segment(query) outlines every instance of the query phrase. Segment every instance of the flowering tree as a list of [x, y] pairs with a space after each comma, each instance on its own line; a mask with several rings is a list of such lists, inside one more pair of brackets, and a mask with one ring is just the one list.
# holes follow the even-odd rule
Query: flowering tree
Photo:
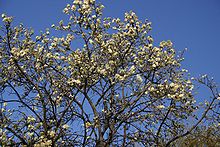
[[[56, 30], [66, 35], [59, 37], [51, 36], [49, 30], [36, 36], [32, 30], [26, 28], [21, 25], [12, 27], [13, 18], [2, 14], [3, 22], [0, 37], [0, 89], [1, 97], [0, 102], [1, 106], [0, 117], [0, 146], [97, 146], [101, 147], [108, 146], [132, 146], [136, 145], [145, 146], [169, 146], [173, 144], [179, 139], [188, 135], [206, 120], [216, 127], [219, 120], [218, 109], [217, 110], [219, 96], [215, 84], [206, 76], [196, 79], [194, 84], [186, 69], [181, 69], [182, 53], [177, 54], [171, 41], [162, 41], [158, 46], [154, 46], [154, 39], [148, 35], [152, 24], [148, 21], [141, 22], [134, 12], [125, 13], [124, 21], [118, 18], [106, 18], [102, 16], [103, 5], [97, 3], [93, 0], [75, 0], [72, 4], [68, 4], [63, 11], [69, 18], [69, 22], [60, 21], [58, 25], [51, 25]], [[206, 86], [210, 89], [212, 96], [204, 105], [197, 105], [195, 98], [195, 92], [194, 88], [196, 82]], [[202, 115], [196, 112], [201, 107]], [[212, 115], [215, 119], [208, 119]]]

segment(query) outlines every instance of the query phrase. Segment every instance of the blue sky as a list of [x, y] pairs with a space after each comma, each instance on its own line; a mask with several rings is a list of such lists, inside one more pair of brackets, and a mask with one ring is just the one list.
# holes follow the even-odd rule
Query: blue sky
[[[137, 14], [141, 20], [148, 19], [152, 22], [153, 28], [151, 33], [156, 42], [169, 39], [172, 40], [177, 50], [182, 50], [185, 48], [189, 48], [185, 55], [184, 67], [188, 69], [193, 76], [197, 76], [200, 74], [207, 74], [214, 77], [215, 81], [220, 84], [220, 45], [219, 47], [220, 39], [220, 0], [137, 0], [139, 1], [131, 0], [96, 0], [106, 5], [104, 10], [105, 16], [110, 16], [122, 18], [125, 12], [132, 10], [137, 13]], [[69, 0], [0, 0], [0, 13], [6, 13], [9, 15], [15, 16], [15, 23], [23, 22], [25, 26], [33, 28], [36, 32], [47, 29], [51, 24], [56, 23], [63, 18], [64, 15], [62, 11], [66, 4], [72, 2]]]

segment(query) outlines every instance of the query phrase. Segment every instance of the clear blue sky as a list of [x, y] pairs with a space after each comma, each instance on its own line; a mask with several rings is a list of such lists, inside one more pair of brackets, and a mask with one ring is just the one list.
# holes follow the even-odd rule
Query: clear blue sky
[[[122, 18], [125, 12], [132, 10], [137, 13], [140, 19], [144, 20], [146, 18], [152, 22], [153, 26], [152, 34], [156, 42], [169, 39], [172, 40], [177, 50], [182, 50], [185, 48], [189, 48], [185, 55], [184, 67], [187, 68], [191, 74], [197, 76], [200, 74], [207, 74], [214, 77], [215, 81], [220, 84], [220, 11], [220, 0], [97, 0], [98, 2], [102, 2], [106, 7], [104, 10], [105, 16], [113, 16]], [[15, 17], [16, 22], [22, 22], [25, 26], [34, 28], [33, 29], [37, 32], [51, 26], [51, 24], [56, 23], [63, 18], [62, 10], [67, 3], [73, 2], [69, 0], [0, 0], [0, 13], [6, 13]]]

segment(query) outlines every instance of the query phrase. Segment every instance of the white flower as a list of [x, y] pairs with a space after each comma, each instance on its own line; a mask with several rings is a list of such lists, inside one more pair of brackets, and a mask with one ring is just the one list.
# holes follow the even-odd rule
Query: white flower
[[163, 105], [158, 105], [157, 108], [160, 109], [164, 109], [166, 107]]
[[72, 5], [71, 10], [74, 11], [76, 10], [76, 6], [74, 5]]
[[3, 18], [7, 17], [5, 16], [7, 15], [3, 13], [1, 16]]
[[79, 80], [73, 80], [73, 82], [77, 84], [81, 84], [81, 81]]
[[91, 39], [89, 39], [89, 43], [92, 44], [95, 42]]
[[45, 146], [51, 146], [52, 142], [52, 140], [47, 140], [47, 143], [46, 141]]
[[70, 126], [66, 124], [61, 127], [64, 129], [68, 129], [69, 127]]
[[138, 73], [136, 76], [136, 80], [138, 83], [142, 83], [143, 79], [142, 78]]
[[156, 64], [153, 64], [152, 67], [155, 68], [156, 66]]
[[33, 130], [35, 127], [33, 125], [29, 124], [28, 127], [29, 130]]
[[103, 75], [106, 73], [105, 69], [101, 69], [103, 70], [100, 70], [100, 74], [104, 74]]
[[175, 92], [179, 87], [179, 85], [178, 84], [174, 84], [174, 86], [171, 86]]
[[135, 71], [136, 67], [133, 65], [132, 65], [129, 71], [133, 74]]
[[86, 123], [85, 127], [88, 128], [92, 126], [93, 125], [89, 122], [86, 122]]
[[170, 86], [173, 87], [176, 85], [174, 83], [170, 83]]
[[220, 100], [220, 96], [216, 99], [219, 100]]
[[154, 41], [152, 37], [150, 36], [147, 37], [147, 38], [149, 42], [153, 42]]
[[156, 89], [152, 86], [147, 89], [151, 92], [152, 92]]
[[68, 8], [64, 8], [63, 11], [63, 13], [68, 14]]
[[6, 101], [5, 103], [4, 101], [3, 106], [6, 107], [7, 105]]
[[32, 132], [28, 132], [27, 135], [31, 137], [35, 134]]
[[53, 137], [55, 136], [55, 131], [49, 131], [50, 136]]
[[203, 77], [201, 78], [206, 78], [207, 76], [207, 74], [205, 74], [201, 76]]
[[181, 94], [180, 93], [179, 98], [181, 98], [185, 95], [183, 94]]
[[35, 120], [35, 118], [31, 116], [28, 116], [27, 121], [30, 122], [34, 122]]

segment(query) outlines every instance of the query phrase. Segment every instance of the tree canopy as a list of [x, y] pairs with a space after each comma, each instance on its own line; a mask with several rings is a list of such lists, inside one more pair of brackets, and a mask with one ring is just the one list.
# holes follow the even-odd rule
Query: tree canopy
[[[170, 40], [162, 41], [157, 45], [149, 34], [151, 30], [151, 22], [139, 20], [137, 15], [131, 11], [125, 14], [124, 19], [103, 16], [103, 5], [93, 0], [74, 0], [72, 4], [67, 4], [63, 11], [68, 17], [68, 21], [61, 20], [57, 25], [52, 25], [53, 31], [60, 32], [61, 36], [53, 36], [49, 28], [37, 36], [32, 29], [25, 28], [23, 24], [13, 26], [13, 17], [2, 14], [2, 24], [0, 36], [0, 92], [1, 96], [0, 103], [0, 146], [32, 146], [36, 147], [49, 146], [95, 146], [99, 147], [118, 146], [171, 146], [193, 134], [195, 130], [202, 126], [212, 126], [216, 131], [219, 127], [219, 95], [216, 84], [207, 75], [197, 78], [192, 78], [186, 69], [182, 68], [181, 63], [183, 59], [184, 51], [178, 53]], [[212, 95], [202, 104], [197, 102], [196, 92], [198, 85], [205, 85]]]

